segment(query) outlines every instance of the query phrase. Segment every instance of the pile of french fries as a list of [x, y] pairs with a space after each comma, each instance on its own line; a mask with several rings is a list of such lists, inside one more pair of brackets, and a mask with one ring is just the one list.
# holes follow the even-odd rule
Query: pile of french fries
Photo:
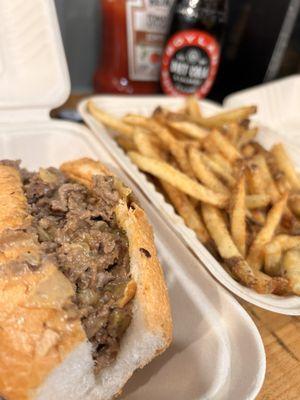
[[215, 256], [232, 276], [242, 284], [260, 293], [281, 295], [294, 294], [300, 295], [300, 179], [282, 144], [276, 144], [268, 152], [256, 141], [257, 129], [250, 124], [250, 116], [256, 112], [256, 107], [252, 106], [223, 112], [209, 117], [204, 116], [195, 97], [188, 97], [183, 107], [176, 112], [159, 107], [148, 117], [131, 113], [119, 119], [97, 108], [91, 100], [88, 104], [88, 110], [92, 116], [116, 134], [115, 139], [141, 171], [148, 173], [189, 227], [194, 230], [200, 240]]

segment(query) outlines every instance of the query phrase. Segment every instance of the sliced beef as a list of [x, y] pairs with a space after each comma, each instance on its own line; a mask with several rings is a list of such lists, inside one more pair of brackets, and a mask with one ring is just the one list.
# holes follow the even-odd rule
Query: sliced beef
[[96, 372], [111, 364], [117, 355], [122, 337], [131, 321], [132, 313], [132, 301], [120, 309], [117, 303], [123, 295], [127, 284], [131, 278], [130, 273], [128, 247], [128, 242], [126, 234], [120, 230], [116, 222], [114, 209], [120, 198], [112, 176], [96, 176], [93, 180], [93, 185], [90, 191], [82, 185], [74, 182], [61, 172], [53, 168], [41, 169], [38, 173], [30, 173], [22, 169], [23, 184], [33, 218], [33, 226], [29, 229], [34, 230], [46, 254], [54, 256], [60, 269], [71, 282], [76, 293], [72, 308], [67, 312], [71, 319], [79, 313], [87, 336], [93, 345], [93, 354]]

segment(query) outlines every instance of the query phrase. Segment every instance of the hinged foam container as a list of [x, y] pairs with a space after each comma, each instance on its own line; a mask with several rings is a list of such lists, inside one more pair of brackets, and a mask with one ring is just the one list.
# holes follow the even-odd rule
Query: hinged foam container
[[[242, 285], [232, 278], [223, 267], [201, 243], [194, 232], [185, 225], [181, 217], [176, 214], [173, 207], [165, 201], [163, 195], [157, 191], [152, 182], [147, 179], [145, 174], [139, 171], [129, 158], [113, 139], [114, 132], [109, 131], [99, 122], [88, 113], [86, 107], [88, 99], [84, 99], [79, 105], [79, 112], [101, 142], [113, 156], [119, 164], [138, 185], [149, 200], [169, 225], [182, 239], [190, 250], [195, 254], [199, 261], [198, 267], [199, 271], [204, 265], [209, 271], [219, 282], [236, 295], [251, 303], [263, 308], [271, 311], [289, 315], [300, 315], [300, 296], [282, 296], [258, 294], [253, 290]], [[120, 117], [128, 113], [140, 113], [146, 115], [150, 115], [157, 106], [161, 105], [167, 108], [176, 109], [182, 106], [183, 99], [179, 98], [169, 98], [165, 96], [158, 96], [146, 97], [138, 96], [127, 98], [120, 96], [116, 98], [113, 96], [92, 96], [91, 98], [97, 106], [111, 113]], [[270, 130], [261, 126], [258, 137], [258, 141], [268, 148], [272, 145], [277, 142], [283, 141], [283, 138], [279, 136]], [[200, 103], [204, 114], [209, 115], [222, 111], [221, 107], [211, 102], [205, 101]], [[286, 147], [297, 167], [300, 169], [300, 165], [299, 152], [288, 143], [286, 143]]]
[[96, 136], [82, 125], [49, 119], [50, 110], [64, 102], [69, 93], [69, 79], [53, 2], [49, 0], [0, 0], [0, 158], [21, 159], [24, 166], [30, 169], [51, 166], [58, 166], [64, 161], [85, 156], [101, 160], [128, 185], [132, 188], [152, 223], [159, 255], [163, 266], [169, 291], [174, 323], [174, 339], [170, 348], [161, 356], [133, 376], [127, 385], [121, 398], [128, 400], [164, 400], [168, 399], [179, 400], [248, 400], [255, 399], [263, 383], [265, 372], [265, 354], [260, 336], [253, 322], [241, 306], [210, 275], [172, 230], [135, 183]]

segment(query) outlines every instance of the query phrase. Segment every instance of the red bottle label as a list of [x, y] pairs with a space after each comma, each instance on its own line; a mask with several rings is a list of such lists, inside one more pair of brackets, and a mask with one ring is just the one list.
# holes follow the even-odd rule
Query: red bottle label
[[220, 53], [220, 47], [215, 38], [206, 32], [195, 30], [185, 30], [177, 33], [170, 38], [167, 43], [162, 60], [161, 73], [161, 83], [163, 91], [167, 94], [172, 95], [186, 95], [195, 94], [200, 98], [206, 97], [215, 79], [219, 63]]

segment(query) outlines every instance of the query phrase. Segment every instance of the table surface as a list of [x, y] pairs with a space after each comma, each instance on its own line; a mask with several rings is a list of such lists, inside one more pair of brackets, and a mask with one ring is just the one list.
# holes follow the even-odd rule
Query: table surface
[[[267, 368], [265, 380], [263, 387], [256, 400], [300, 400], [300, 317], [294, 317], [286, 316], [266, 311], [244, 301], [239, 301], [250, 315], [254, 321], [262, 337], [265, 348], [267, 360]], [[72, 94], [63, 108], [75, 108], [78, 101], [83, 95]]]

